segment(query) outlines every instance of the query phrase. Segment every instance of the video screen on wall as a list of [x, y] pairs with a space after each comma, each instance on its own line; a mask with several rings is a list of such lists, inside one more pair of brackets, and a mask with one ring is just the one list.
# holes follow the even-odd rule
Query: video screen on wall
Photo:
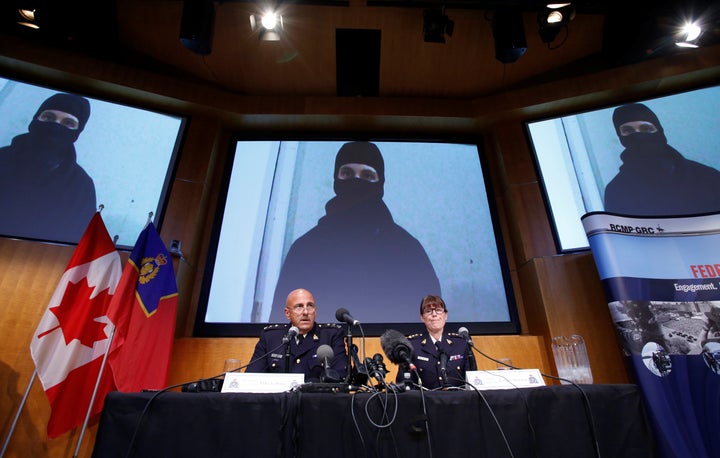
[[720, 211], [720, 194], [716, 191], [720, 185], [720, 138], [717, 134], [718, 127], [717, 108], [720, 104], [720, 85], [620, 104], [589, 111], [529, 122], [526, 125], [541, 177], [559, 251], [583, 250], [589, 247], [581, 219], [584, 214], [597, 211], [634, 216], [686, 216]]
[[448, 308], [447, 331], [455, 333], [460, 325], [475, 333], [517, 333], [519, 328], [503, 251], [488, 194], [488, 188], [477, 144], [421, 141], [240, 141], [231, 155], [224, 197], [218, 212], [195, 328], [195, 335], [255, 335], [268, 323], [286, 323], [285, 300], [291, 291], [298, 288], [310, 290], [317, 305], [317, 323], [335, 323], [337, 309], [344, 308], [363, 325], [364, 333], [379, 335], [389, 327], [418, 329], [421, 299], [429, 294], [442, 296]]
[[111, 237], [115, 238], [118, 249], [131, 249], [150, 218], [159, 227], [184, 125], [183, 118], [18, 81], [0, 78], [0, 117], [3, 127], [0, 131], [0, 236], [55, 243], [76, 244], [96, 211], [102, 206], [102, 216]]

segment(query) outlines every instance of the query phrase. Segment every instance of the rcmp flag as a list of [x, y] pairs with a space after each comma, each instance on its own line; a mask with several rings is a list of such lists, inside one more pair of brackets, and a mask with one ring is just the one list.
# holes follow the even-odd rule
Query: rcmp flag
[[117, 291], [110, 304], [108, 314], [117, 327], [110, 350], [108, 361], [115, 385], [118, 391], [127, 392], [140, 391], [144, 389], [160, 389], [166, 385], [175, 328], [178, 293], [172, 261], [153, 224], [150, 222], [140, 234], [122, 275]]

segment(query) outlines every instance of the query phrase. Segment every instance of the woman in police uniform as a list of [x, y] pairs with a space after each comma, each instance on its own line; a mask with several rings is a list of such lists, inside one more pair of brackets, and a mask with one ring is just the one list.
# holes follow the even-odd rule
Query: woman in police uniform
[[[410, 374], [413, 381], [420, 384], [425, 388], [432, 389], [465, 385], [465, 372], [471, 369], [471, 350], [467, 344], [466, 340], [456, 333], [445, 332], [444, 328], [449, 314], [446, 305], [441, 297], [433, 295], [428, 295], [423, 298], [420, 305], [420, 317], [426, 328], [426, 332], [407, 336], [413, 347], [412, 361], [417, 368], [416, 372]], [[401, 366], [396, 378], [397, 383], [403, 382], [406, 376]]]

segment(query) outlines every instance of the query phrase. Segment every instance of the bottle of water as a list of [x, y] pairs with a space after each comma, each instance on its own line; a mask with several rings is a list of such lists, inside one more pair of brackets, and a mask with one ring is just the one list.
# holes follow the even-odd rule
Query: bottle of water
[[[592, 383], [593, 379], [588, 356], [584, 340], [581, 336], [575, 334], [568, 337], [564, 336], [554, 337], [552, 341], [552, 349], [559, 377], [580, 384], [588, 384]], [[561, 380], [561, 384], [570, 384], [570, 382]]]

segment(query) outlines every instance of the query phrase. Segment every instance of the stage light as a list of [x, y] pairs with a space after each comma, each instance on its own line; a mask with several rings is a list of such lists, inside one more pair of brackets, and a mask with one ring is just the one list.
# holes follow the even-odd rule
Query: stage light
[[215, 6], [211, 0], [185, 0], [183, 6], [180, 31], [180, 41], [183, 46], [191, 51], [201, 55], [207, 55], [211, 53], [214, 28], [215, 12]]
[[518, 9], [502, 7], [495, 10], [493, 15], [492, 26], [496, 59], [503, 63], [512, 63], [517, 61], [525, 52], [527, 48], [522, 12]]
[[270, 10], [263, 13], [258, 17], [254, 14], [250, 16], [251, 29], [254, 31], [258, 31], [260, 41], [279, 41], [281, 38], [281, 33], [284, 27], [282, 15], [273, 10]]
[[423, 30], [424, 42], [441, 43], [445, 43], [445, 35], [452, 36], [454, 29], [454, 21], [450, 20], [448, 16], [444, 14], [443, 9], [425, 9], [423, 16]]
[[40, 28], [36, 21], [35, 13], [36, 9], [18, 9], [19, 19], [16, 23], [29, 28], [38, 29]]
[[571, 3], [556, 3], [554, 4], [547, 4], [545, 11], [538, 15], [539, 34], [543, 43], [551, 43], [555, 40], [559, 33], [563, 28], [567, 30], [568, 25], [575, 15], [575, 9]]
[[675, 41], [676, 46], [680, 47], [691, 48], [698, 48], [699, 46], [698, 40], [702, 33], [702, 28], [698, 23], [692, 22], [688, 22], [682, 27], [679, 38]]

